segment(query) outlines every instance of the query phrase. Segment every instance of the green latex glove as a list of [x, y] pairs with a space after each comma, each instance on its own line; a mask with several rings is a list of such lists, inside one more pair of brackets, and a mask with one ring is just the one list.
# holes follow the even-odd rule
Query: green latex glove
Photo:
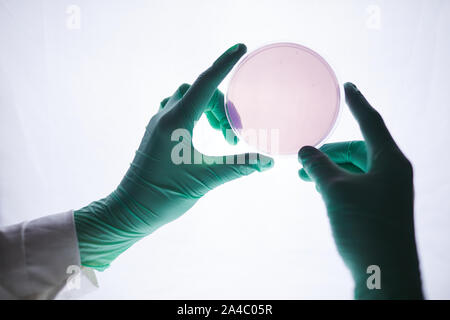
[[170, 98], [164, 99], [157, 114], [150, 120], [144, 136], [128, 171], [116, 190], [105, 198], [94, 202], [74, 213], [82, 265], [102, 270], [109, 266], [110, 262], [137, 241], [163, 225], [179, 217], [189, 209], [203, 196], [209, 191], [224, 183], [249, 174], [255, 171], [263, 171], [273, 166], [273, 159], [257, 154], [249, 154], [230, 156], [207, 156], [200, 153], [193, 147], [191, 137], [195, 121], [206, 111], [209, 121], [217, 128], [230, 127], [224, 122], [223, 103], [223, 95], [216, 89], [219, 84], [246, 51], [245, 45], [239, 43], [228, 50], [190, 86], [186, 84], [182, 85]]
[[[321, 147], [320, 151], [312, 147], [303, 147], [298, 154], [303, 167], [299, 173], [302, 180], [313, 180], [322, 196], [326, 206], [334, 239], [340, 254], [351, 272], [355, 282], [355, 298], [364, 299], [400, 299], [409, 298], [418, 299], [423, 298], [415, 239], [413, 212], [413, 173], [411, 164], [395, 143], [378, 112], [372, 108], [360, 92], [353, 84], [347, 83], [345, 87], [346, 100], [354, 116], [358, 121], [366, 143], [362, 141], [356, 141], [327, 144]], [[368, 279], [375, 272], [366, 268], [374, 264], [380, 268], [380, 289], [367, 287]], [[372, 277], [369, 284], [374, 285], [376, 280]]]
[[[204, 113], [210, 125], [215, 129], [221, 131], [224, 137], [229, 144], [236, 145], [238, 142], [238, 138], [235, 134], [230, 125], [227, 118], [225, 110], [225, 101], [224, 94], [220, 90], [216, 89], [213, 95], [205, 108]], [[177, 94], [182, 95], [190, 88], [190, 84], [184, 84], [177, 90]], [[171, 97], [166, 97], [160, 104], [160, 111], [164, 108]]]

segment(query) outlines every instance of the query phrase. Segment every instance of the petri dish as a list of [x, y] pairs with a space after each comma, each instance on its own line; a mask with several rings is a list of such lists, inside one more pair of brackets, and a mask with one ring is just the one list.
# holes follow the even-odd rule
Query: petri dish
[[328, 63], [317, 53], [307, 47], [293, 43], [274, 43], [262, 47], [248, 54], [237, 66], [230, 80], [226, 96], [225, 108], [228, 120], [233, 130], [239, 138], [260, 152], [272, 155], [294, 155], [305, 145], [317, 146], [329, 136], [336, 122], [340, 109], [340, 89], [335, 73]]

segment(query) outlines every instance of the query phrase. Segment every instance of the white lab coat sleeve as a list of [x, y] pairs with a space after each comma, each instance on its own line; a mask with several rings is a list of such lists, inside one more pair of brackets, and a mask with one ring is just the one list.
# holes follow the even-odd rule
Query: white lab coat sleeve
[[[97, 287], [94, 271], [80, 268], [80, 258], [74, 220], [73, 211], [63, 213], [56, 214], [6, 227], [0, 227], [0, 299], [55, 299], [63, 292], [63, 298], [78, 296], [85, 292], [91, 291], [93, 287]], [[77, 294], [69, 294], [76, 288]]]

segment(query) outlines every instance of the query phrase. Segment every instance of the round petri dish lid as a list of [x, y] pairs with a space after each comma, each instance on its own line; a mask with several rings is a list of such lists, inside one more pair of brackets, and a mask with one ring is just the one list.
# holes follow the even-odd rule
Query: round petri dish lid
[[339, 113], [340, 103], [340, 91], [338, 82], [334, 72], [327, 62], [318, 54], [309, 48], [293, 43], [274, 43], [260, 48], [247, 55], [236, 68], [231, 78], [226, 97], [226, 112], [230, 125], [240, 139], [261, 152], [274, 155], [296, 155], [300, 148], [306, 145], [318, 146], [330, 133], [336, 122]]

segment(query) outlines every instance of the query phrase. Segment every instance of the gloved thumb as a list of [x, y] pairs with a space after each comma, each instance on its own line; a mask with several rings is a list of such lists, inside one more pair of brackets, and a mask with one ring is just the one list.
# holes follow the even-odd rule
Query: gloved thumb
[[247, 153], [243, 154], [218, 157], [208, 157], [207, 161], [211, 161], [213, 163], [208, 166], [215, 174], [219, 183], [220, 184], [248, 175], [256, 171], [261, 172], [265, 171], [273, 167], [274, 163], [274, 159], [270, 157], [256, 153]]
[[302, 164], [308, 176], [320, 186], [340, 175], [344, 172], [325, 154], [319, 150], [310, 146], [306, 146], [301, 148], [298, 154], [299, 160]]

